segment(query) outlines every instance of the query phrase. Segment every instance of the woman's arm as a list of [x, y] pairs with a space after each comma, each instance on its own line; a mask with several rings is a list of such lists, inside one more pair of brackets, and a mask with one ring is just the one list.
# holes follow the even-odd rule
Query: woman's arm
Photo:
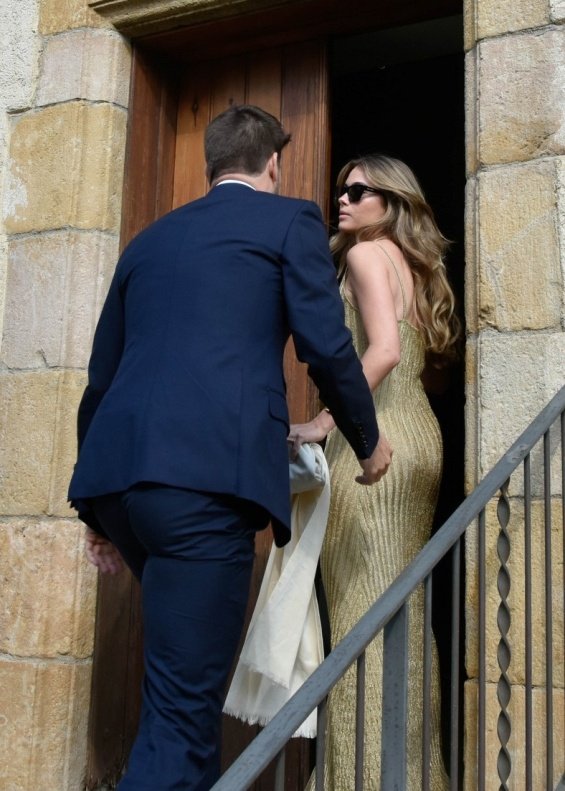
[[[357, 245], [350, 250], [347, 258], [348, 270], [347, 283], [354, 303], [359, 309], [368, 341], [368, 347], [361, 359], [363, 370], [371, 390], [374, 391], [392, 369], [398, 364], [400, 357], [400, 347], [397, 312], [390, 274], [390, 265], [384, 253], [374, 244], [365, 242]], [[291, 425], [288, 439], [292, 446], [291, 453], [295, 455], [303, 442], [321, 442], [336, 425], [327, 409], [323, 410], [311, 422]]]
[[291, 425], [288, 440], [290, 447], [291, 458], [295, 458], [301, 445], [305, 443], [314, 442], [320, 442], [324, 440], [329, 432], [335, 427], [335, 423], [328, 409], [323, 409], [316, 417], [307, 423]]

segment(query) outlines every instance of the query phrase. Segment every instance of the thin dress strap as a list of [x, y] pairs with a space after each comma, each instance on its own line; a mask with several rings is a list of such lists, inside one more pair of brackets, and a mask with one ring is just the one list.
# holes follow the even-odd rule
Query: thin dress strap
[[390, 262], [394, 270], [398, 280], [401, 291], [402, 297], [403, 308], [402, 319], [406, 319], [406, 301], [404, 288], [403, 283], [395, 264], [393, 260], [389, 254], [383, 246], [379, 242], [375, 240], [375, 244], [381, 249], [386, 256]]

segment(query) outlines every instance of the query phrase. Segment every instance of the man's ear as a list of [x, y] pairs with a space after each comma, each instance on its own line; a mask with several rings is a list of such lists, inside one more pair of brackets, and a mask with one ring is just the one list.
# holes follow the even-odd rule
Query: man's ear
[[267, 165], [267, 171], [269, 176], [275, 183], [278, 182], [279, 170], [278, 166], [279, 156], [277, 152], [274, 152], [269, 159]]

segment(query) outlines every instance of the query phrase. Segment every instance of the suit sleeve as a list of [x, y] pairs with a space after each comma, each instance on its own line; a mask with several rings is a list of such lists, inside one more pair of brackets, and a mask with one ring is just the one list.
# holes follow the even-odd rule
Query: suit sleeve
[[309, 373], [319, 390], [321, 399], [329, 408], [336, 423], [359, 458], [369, 458], [378, 441], [378, 430], [372, 396], [351, 339], [351, 335], [344, 322], [344, 313], [335, 271], [329, 250], [326, 232], [320, 211], [314, 203], [304, 202], [289, 227], [283, 249], [283, 270], [284, 288], [290, 329], [293, 337], [298, 358], [307, 364]]
[[120, 362], [124, 344], [124, 310], [122, 292], [119, 281], [119, 264], [111, 284], [96, 328], [88, 371], [88, 383], [81, 400], [78, 411], [77, 426], [78, 448], [80, 449], [92, 420], [101, 401], [112, 382]]
[[[77, 436], [79, 452], [97, 409], [104, 395], [110, 386], [121, 359], [124, 341], [124, 325], [123, 302], [118, 279], [118, 270], [116, 270], [96, 328], [89, 365], [88, 382], [79, 405], [77, 419]], [[78, 518], [87, 525], [106, 538], [108, 538], [87, 499], [72, 499], [71, 504], [78, 512]]]

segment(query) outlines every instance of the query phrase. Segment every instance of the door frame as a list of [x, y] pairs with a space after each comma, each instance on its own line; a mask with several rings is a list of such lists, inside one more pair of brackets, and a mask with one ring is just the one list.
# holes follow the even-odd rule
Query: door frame
[[[356, 14], [349, 4], [347, 19], [343, 19], [343, 5], [333, 0], [300, 0], [264, 10], [245, 13], [254, 3], [236, 3], [240, 15], [207, 21], [136, 39], [134, 43], [122, 211], [121, 247], [146, 226], [173, 207], [174, 159], [179, 89], [179, 67], [214, 59], [210, 52], [222, 57], [244, 51], [266, 49], [315, 38], [373, 30], [460, 13], [460, 0], [382, 0], [378, 5], [372, 0], [352, 0]], [[117, 780], [129, 753], [139, 714], [139, 689], [142, 672], [140, 610], [138, 586], [128, 573], [117, 577], [101, 576], [98, 592], [91, 707], [89, 717], [89, 752], [87, 766], [87, 789], [96, 788], [102, 782]], [[295, 360], [287, 362], [287, 373], [295, 383], [290, 395], [299, 410], [294, 419], [307, 419], [316, 406], [316, 394], [302, 370], [294, 370]], [[89, 3], [98, 10], [115, 11], [118, 3], [104, 1]], [[330, 191], [312, 196], [327, 210]], [[308, 763], [308, 749], [302, 749], [296, 759], [298, 763]], [[120, 0], [120, 7], [131, 5], [127, 0]]]

